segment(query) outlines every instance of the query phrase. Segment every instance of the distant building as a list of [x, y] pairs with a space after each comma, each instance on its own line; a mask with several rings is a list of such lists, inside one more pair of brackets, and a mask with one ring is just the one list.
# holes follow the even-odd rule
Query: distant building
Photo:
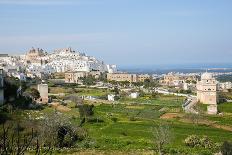
[[48, 85], [46, 84], [38, 84], [38, 90], [40, 94], [40, 98], [39, 101], [43, 103], [48, 103]]
[[218, 83], [218, 89], [221, 90], [225, 90], [232, 89], [232, 83], [230, 82], [226, 82], [222, 83]]
[[3, 69], [0, 69], [0, 104], [1, 106], [4, 102], [4, 82]]
[[100, 77], [101, 73], [100, 71], [94, 71], [88, 72], [82, 71], [79, 71], [75, 72], [66, 72], [65, 75], [65, 83], [78, 83], [79, 80], [84, 77], [91, 76], [92, 76], [97, 79]]
[[140, 82], [144, 82], [146, 79], [151, 80], [152, 78], [152, 76], [148, 74], [142, 74], [138, 75], [138, 81]]
[[89, 74], [86, 72], [81, 71], [79, 72], [66, 72], [65, 75], [65, 83], [79, 83], [77, 82], [81, 79], [79, 78], [85, 77]]
[[115, 95], [113, 94], [109, 94], [108, 97], [108, 101], [114, 101], [115, 99]]
[[187, 82], [183, 83], [183, 89], [186, 90], [195, 90], [196, 88], [196, 84], [192, 83], [185, 83]]
[[[34, 75], [40, 73], [47, 74], [49, 75], [55, 73], [60, 72], [64, 73], [70, 71], [74, 72], [79, 71], [91, 72], [92, 71], [100, 71], [101, 73], [106, 72], [114, 73], [117, 72], [117, 66], [115, 65], [108, 65], [92, 56], [88, 56], [83, 53], [77, 52], [71, 49], [72, 48], [67, 48], [55, 50], [51, 53], [48, 53], [43, 50], [39, 48], [31, 48], [25, 55], [15, 56], [9, 56], [5, 54], [0, 54], [0, 66], [2, 66], [7, 73], [10, 69], [16, 69], [20, 68], [23, 72], [28, 73]], [[98, 76], [97, 73], [95, 73], [95, 76]]]
[[91, 71], [87, 74], [91, 76], [92, 76], [96, 79], [100, 78], [101, 74], [101, 72], [99, 71]]
[[217, 104], [218, 100], [217, 89], [217, 83], [215, 79], [211, 73], [203, 73], [201, 77], [201, 81], [198, 81], [197, 84], [197, 97], [198, 101], [199, 101], [204, 104], [208, 104], [207, 109], [208, 114], [217, 114]]
[[116, 73], [117, 71], [117, 66], [115, 65], [107, 65], [108, 74], [109, 73]]
[[187, 81], [191, 81], [189, 82], [196, 81], [197, 81], [197, 77], [193, 75], [183, 75], [171, 73], [168, 73], [166, 76], [165, 74], [163, 80], [160, 81], [161, 84], [169, 86], [183, 86], [183, 84]]
[[151, 79], [151, 76], [147, 74], [141, 75], [143, 74], [139, 75], [135, 74], [121, 73], [108, 73], [107, 76], [107, 80], [110, 81], [116, 81], [123, 82], [121, 81], [136, 82], [144, 82], [145, 79]]
[[44, 51], [43, 50], [38, 48], [37, 49], [31, 48], [33, 49], [29, 50], [29, 53], [28, 51], [25, 57], [25, 60], [29, 63], [42, 63], [40, 64], [44, 63], [41, 61], [43, 60], [39, 58], [46, 56], [44, 55], [46, 55]]
[[138, 98], [139, 97], [139, 93], [138, 92], [134, 92], [130, 94], [130, 97], [134, 99]]

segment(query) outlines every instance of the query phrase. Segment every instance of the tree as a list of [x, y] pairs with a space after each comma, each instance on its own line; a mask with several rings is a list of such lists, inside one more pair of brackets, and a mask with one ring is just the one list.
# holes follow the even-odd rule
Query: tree
[[114, 87], [114, 89], [112, 91], [116, 94], [114, 95], [119, 95], [119, 91], [121, 91], [117, 88], [119, 87]]
[[154, 127], [152, 132], [153, 134], [155, 147], [157, 148], [160, 155], [164, 154], [163, 153], [163, 149], [166, 144], [168, 144], [171, 140], [171, 134], [169, 126], [165, 124], [158, 124], [158, 125]]
[[40, 98], [40, 94], [38, 90], [34, 88], [31, 88], [26, 91], [26, 92], [30, 94], [32, 98], [36, 100]]
[[37, 155], [38, 153], [39, 155], [40, 145], [38, 142], [38, 138], [37, 134], [33, 129], [32, 127], [31, 132], [26, 133], [23, 133], [23, 130], [21, 126], [17, 123], [17, 124], [15, 127], [14, 124], [10, 124], [6, 125], [5, 122], [2, 126], [2, 128], [0, 136], [0, 154], [3, 155], [7, 155], [11, 154], [22, 155], [26, 152], [29, 147], [32, 147], [36, 145], [35, 150]]
[[78, 105], [82, 105], [83, 103], [83, 99], [82, 99], [79, 97], [75, 95], [70, 95], [68, 96], [64, 99], [70, 100], [76, 104], [76, 108]]
[[83, 128], [79, 127], [73, 125], [70, 119], [61, 113], [53, 113], [51, 114], [46, 116], [44, 120], [41, 120], [39, 128], [39, 140], [42, 145], [54, 147], [60, 147], [58, 148], [66, 147], [70, 147], [74, 145], [79, 139], [80, 141], [83, 140], [87, 135], [87, 133]]
[[225, 141], [221, 147], [221, 151], [222, 155], [231, 155], [232, 153], [232, 143], [227, 141]]
[[87, 76], [80, 79], [83, 81], [83, 84], [88, 86], [96, 84], [96, 79], [92, 76], [91, 75]]
[[17, 91], [20, 85], [20, 84], [19, 80], [14, 79], [16, 78], [6, 77], [4, 80], [4, 97], [6, 101], [8, 101], [12, 98], [14, 98], [14, 100], [17, 96]]
[[94, 105], [82, 104], [84, 105], [80, 105], [78, 106], [81, 119], [82, 118], [86, 118], [90, 116], [93, 116], [94, 114], [94, 109], [93, 111]]

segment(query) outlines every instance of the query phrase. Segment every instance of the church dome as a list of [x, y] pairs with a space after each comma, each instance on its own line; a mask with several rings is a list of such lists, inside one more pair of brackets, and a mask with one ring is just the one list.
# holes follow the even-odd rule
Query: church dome
[[206, 73], [208, 72], [204, 73], [201, 75], [201, 79], [212, 79], [213, 77], [212, 73]]

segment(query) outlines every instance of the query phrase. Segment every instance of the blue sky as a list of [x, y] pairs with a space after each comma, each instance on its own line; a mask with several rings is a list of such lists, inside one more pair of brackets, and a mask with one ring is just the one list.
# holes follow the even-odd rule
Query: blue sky
[[25, 53], [30, 47], [39, 47], [49, 51], [57, 48], [72, 47], [80, 51], [101, 59], [108, 63], [114, 63], [119, 65], [130, 66], [165, 64], [198, 63], [230, 63], [232, 56], [232, 0], [0, 0], [0, 53], [7, 53], [14, 54]]

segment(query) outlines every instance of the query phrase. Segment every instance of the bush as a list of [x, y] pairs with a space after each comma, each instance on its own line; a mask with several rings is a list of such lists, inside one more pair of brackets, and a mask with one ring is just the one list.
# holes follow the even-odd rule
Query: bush
[[122, 131], [120, 134], [124, 136], [127, 136], [128, 135], [126, 131]]
[[113, 117], [110, 119], [114, 122], [117, 122], [118, 120], [118, 118], [114, 117]]
[[133, 116], [132, 116], [128, 119], [131, 121], [136, 121], [137, 119]]
[[192, 135], [188, 136], [185, 140], [185, 145], [192, 147], [196, 147], [211, 148], [209, 149], [215, 148], [213, 147], [217, 145], [211, 141], [207, 136], [200, 137], [196, 135]]
[[88, 118], [87, 121], [87, 122], [92, 123], [100, 123], [104, 122], [104, 120], [100, 118], [90, 117], [92, 118]]
[[82, 118], [86, 118], [90, 116], [93, 116], [94, 114], [94, 109], [93, 111], [94, 105], [82, 104], [84, 105], [78, 105], [80, 116]]
[[231, 155], [232, 153], [232, 143], [227, 141], [225, 141], [221, 147], [221, 151], [222, 155]]

